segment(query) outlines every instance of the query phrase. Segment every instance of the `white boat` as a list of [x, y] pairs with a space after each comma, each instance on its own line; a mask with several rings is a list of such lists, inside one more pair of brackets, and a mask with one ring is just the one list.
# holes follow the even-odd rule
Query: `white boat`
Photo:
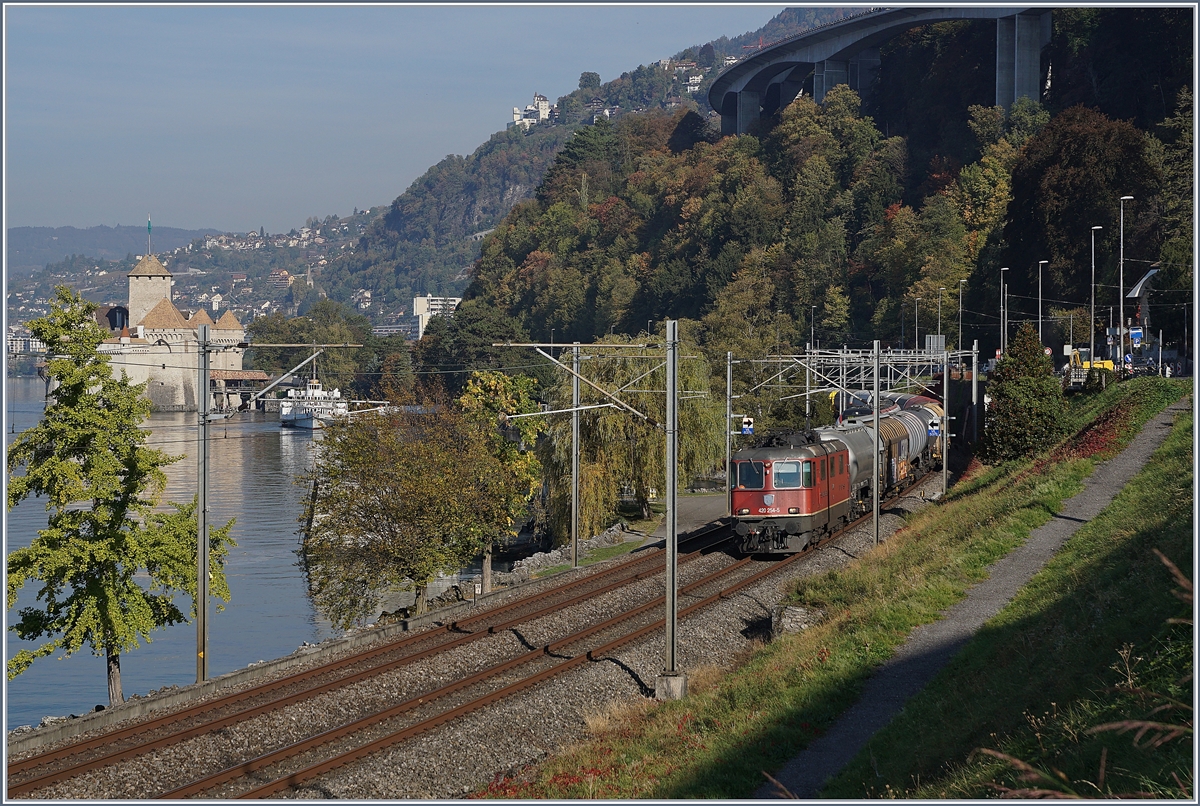
[[319, 380], [314, 377], [308, 380], [303, 390], [288, 390], [287, 396], [280, 404], [280, 425], [285, 428], [295, 428], [311, 430], [323, 428], [327, 422], [347, 417], [349, 413], [348, 401], [342, 399], [340, 389], [324, 390]]

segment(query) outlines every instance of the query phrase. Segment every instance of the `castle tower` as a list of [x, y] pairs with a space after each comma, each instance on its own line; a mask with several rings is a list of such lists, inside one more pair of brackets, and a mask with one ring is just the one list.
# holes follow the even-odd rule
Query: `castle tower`
[[128, 275], [129, 281], [128, 309], [130, 326], [141, 324], [144, 317], [163, 299], [170, 301], [172, 276], [157, 258], [149, 254], [142, 258]]

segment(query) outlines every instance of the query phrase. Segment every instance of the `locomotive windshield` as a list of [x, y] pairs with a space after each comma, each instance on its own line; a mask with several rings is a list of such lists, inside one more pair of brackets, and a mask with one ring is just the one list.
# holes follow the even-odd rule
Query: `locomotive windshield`
[[736, 463], [737, 473], [737, 485], [740, 488], [751, 489], [762, 489], [764, 485], [764, 463], [751, 461], [741, 461]]
[[801, 473], [799, 461], [775, 461], [773, 465], [774, 480], [773, 485], [775, 489], [792, 489], [801, 487]]

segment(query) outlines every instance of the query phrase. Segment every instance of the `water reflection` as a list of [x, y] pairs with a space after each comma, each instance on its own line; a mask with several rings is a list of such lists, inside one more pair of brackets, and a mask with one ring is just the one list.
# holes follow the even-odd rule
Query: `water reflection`
[[[292, 480], [309, 465], [312, 441], [308, 435], [282, 432], [275, 416], [248, 412], [211, 428], [209, 493], [210, 523], [222, 524], [236, 517], [232, 535], [239, 545], [230, 552], [226, 570], [232, 597], [224, 612], [209, 611], [210, 676], [221, 675], [257, 661], [288, 655], [304, 642], [316, 642], [340, 633], [314, 610], [296, 554], [303, 489]], [[55, 656], [39, 659], [30, 669], [6, 685], [6, 727], [37, 723], [45, 715], [79, 714], [108, 701], [103, 658], [85, 652], [59, 661]], [[122, 656], [123, 687], [127, 695], [195, 681], [195, 626], [186, 623], [155, 632], [151, 643]], [[189, 502], [196, 493], [197, 426], [195, 413], [163, 413], [150, 416], [148, 444], [184, 458], [165, 469], [168, 479], [165, 500]], [[5, 408], [7, 442], [14, 440], [12, 425], [19, 432], [36, 424], [42, 412], [44, 385], [37, 379], [8, 379]], [[26, 546], [46, 523], [44, 501], [28, 499], [5, 516], [6, 550]], [[6, 621], [14, 624], [16, 610], [36, 604], [36, 587], [27, 584]], [[24, 647], [33, 647], [8, 632], [6, 658]]]

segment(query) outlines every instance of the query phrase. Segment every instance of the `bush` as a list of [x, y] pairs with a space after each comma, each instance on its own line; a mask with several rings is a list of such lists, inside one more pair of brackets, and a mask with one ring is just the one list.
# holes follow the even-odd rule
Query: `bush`
[[1083, 388], [1084, 393], [1094, 393], [1102, 391], [1113, 381], [1113, 373], [1106, 369], [1098, 368], [1093, 368], [1088, 371]]
[[989, 393], [992, 399], [987, 411], [986, 425], [981, 443], [981, 455], [984, 460], [993, 463], [1035, 454], [1053, 445], [1062, 432], [1064, 403], [1060, 383], [1054, 378], [1051, 359], [1045, 355], [1033, 327], [1025, 323], [1018, 331], [1007, 353], [999, 362], [989, 384]]

